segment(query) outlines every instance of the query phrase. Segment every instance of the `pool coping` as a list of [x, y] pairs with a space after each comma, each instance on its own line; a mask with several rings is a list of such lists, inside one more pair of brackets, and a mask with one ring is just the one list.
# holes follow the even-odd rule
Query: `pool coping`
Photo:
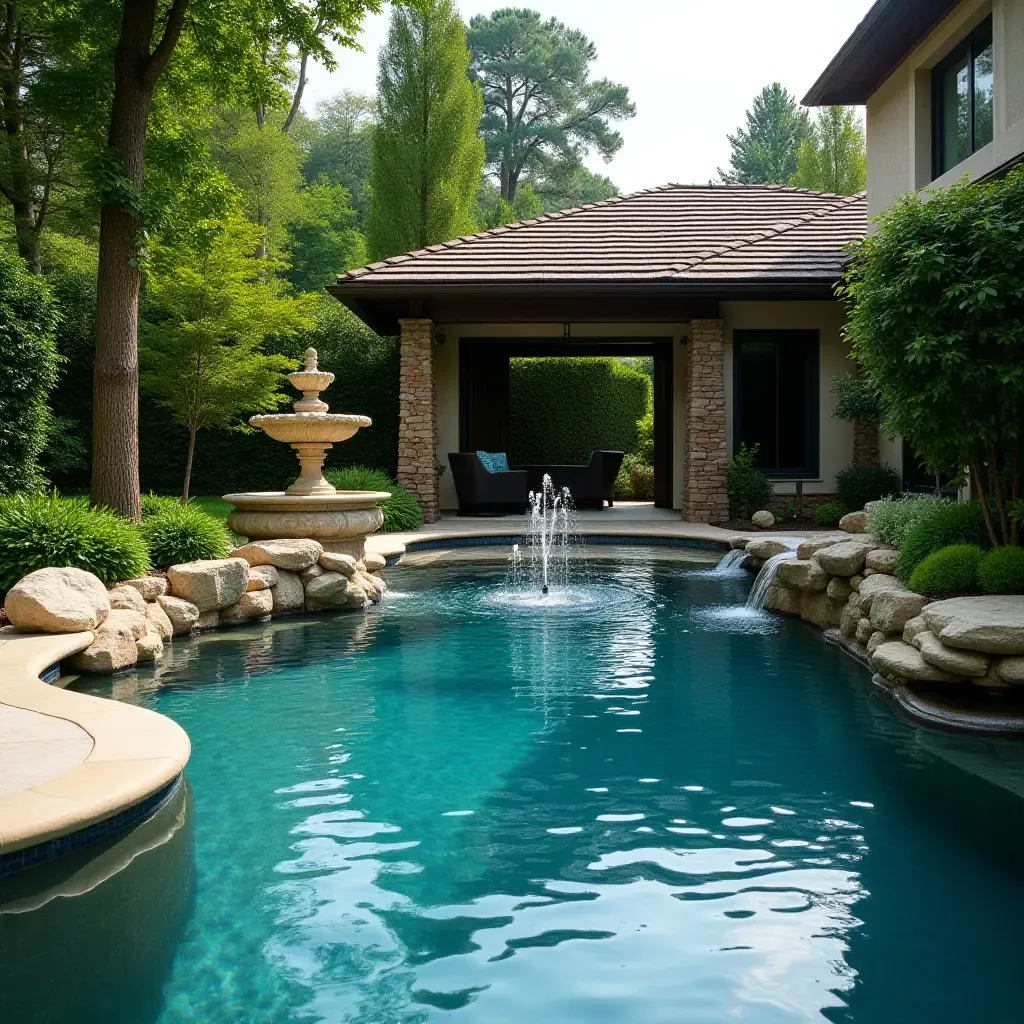
[[158, 808], [145, 805], [172, 795], [191, 753], [190, 742], [184, 730], [172, 720], [147, 709], [50, 685], [40, 677], [63, 659], [88, 647], [94, 640], [92, 632], [61, 634], [22, 634], [6, 629], [0, 647], [0, 703], [76, 724], [92, 738], [93, 748], [78, 765], [56, 776], [0, 797], [0, 875], [10, 855], [48, 844], [48, 849], [29, 859], [33, 863], [61, 855], [81, 842], [54, 842], [72, 836], [89, 843], [108, 834], [94, 827], [110, 821], [112, 834], [135, 823], [132, 810], [141, 806], [148, 815]]

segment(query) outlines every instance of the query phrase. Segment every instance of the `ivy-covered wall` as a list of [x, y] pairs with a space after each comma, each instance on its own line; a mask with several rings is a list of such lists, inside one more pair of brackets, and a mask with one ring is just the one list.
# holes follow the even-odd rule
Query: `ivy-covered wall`
[[628, 453], [637, 449], [637, 422], [649, 409], [652, 384], [649, 376], [612, 358], [537, 358], [512, 360], [510, 370], [510, 461], [514, 464], [560, 463], [577, 464], [585, 462], [593, 450], [620, 450]]

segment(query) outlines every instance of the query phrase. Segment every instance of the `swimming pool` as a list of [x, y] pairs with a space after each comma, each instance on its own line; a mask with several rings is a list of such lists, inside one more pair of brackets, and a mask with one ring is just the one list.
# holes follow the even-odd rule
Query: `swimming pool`
[[178, 720], [191, 737], [190, 787], [127, 855], [112, 848], [110, 870], [96, 871], [97, 853], [0, 888], [0, 991], [11, 1021], [152, 1022], [322, 1021], [382, 1024], [456, 1020], [469, 1024], [854, 1021], [869, 1024], [1019, 1021], [1020, 930], [1024, 904], [1024, 746], [924, 731], [901, 722], [867, 687], [865, 671], [800, 623], [772, 616], [751, 620], [728, 612], [749, 590], [749, 579], [718, 578], [641, 552], [627, 560], [595, 563], [581, 586], [538, 603], [502, 590], [502, 566], [459, 564], [389, 570], [389, 600], [363, 617], [288, 620], [174, 644], [166, 666], [88, 686], [90, 691], [140, 703]]

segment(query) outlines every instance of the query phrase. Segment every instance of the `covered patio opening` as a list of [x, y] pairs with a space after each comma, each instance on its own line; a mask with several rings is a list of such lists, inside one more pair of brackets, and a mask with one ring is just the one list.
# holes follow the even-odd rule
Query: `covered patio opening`
[[672, 507], [673, 349], [671, 337], [578, 339], [564, 338], [514, 338], [462, 337], [459, 346], [459, 447], [462, 452], [482, 450], [508, 453], [511, 445], [511, 398], [510, 375], [511, 359], [518, 358], [648, 357], [653, 363], [654, 476], [654, 506], [667, 509]]

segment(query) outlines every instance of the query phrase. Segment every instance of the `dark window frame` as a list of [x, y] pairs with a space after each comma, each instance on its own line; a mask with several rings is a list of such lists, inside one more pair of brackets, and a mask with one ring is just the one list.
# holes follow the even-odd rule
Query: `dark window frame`
[[[808, 413], [805, 438], [808, 458], [807, 465], [800, 467], [763, 468], [764, 475], [773, 480], [814, 480], [820, 478], [820, 331], [803, 329], [735, 329], [733, 333], [733, 447], [738, 448], [743, 436], [742, 406], [743, 370], [741, 355], [742, 346], [749, 342], [777, 341], [781, 336], [791, 340], [800, 340], [806, 345], [808, 352]], [[778, 430], [778, 416], [776, 412], [776, 433]], [[776, 396], [778, 387], [776, 379]]]
[[945, 167], [943, 161], [945, 138], [944, 132], [942, 78], [945, 73], [958, 64], [966, 56], [967, 60], [968, 86], [969, 153], [965, 160], [993, 140], [980, 145], [976, 145], [975, 92], [975, 64], [977, 56], [988, 46], [993, 45], [993, 19], [990, 13], [934, 67], [931, 74], [932, 154], [932, 174], [933, 180], [960, 165], [963, 160]]

